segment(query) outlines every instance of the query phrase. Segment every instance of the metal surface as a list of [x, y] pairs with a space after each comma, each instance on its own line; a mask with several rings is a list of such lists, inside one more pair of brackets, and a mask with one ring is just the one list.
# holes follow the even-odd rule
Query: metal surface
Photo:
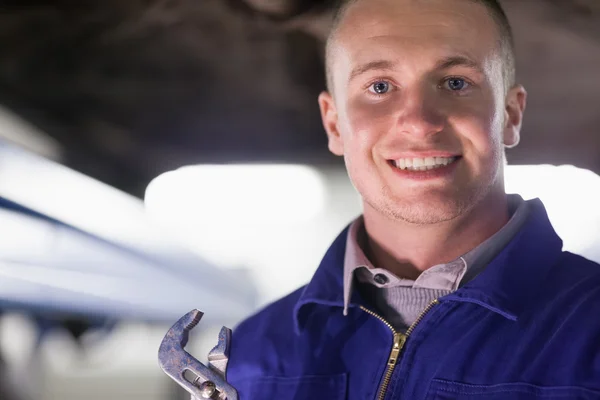
[[229, 345], [231, 341], [231, 330], [223, 326], [219, 334], [219, 338], [218, 343], [209, 353], [208, 358], [209, 363], [209, 367], [215, 371], [221, 374], [224, 379], [226, 378], [225, 374], [227, 369], [227, 365], [229, 357]]
[[[201, 320], [203, 313], [198, 310], [192, 310], [171, 327], [165, 336], [159, 348], [159, 364], [165, 373], [192, 395], [192, 399], [238, 400], [237, 390], [226, 382], [226, 372], [231, 336], [231, 331], [224, 326], [220, 332], [218, 345], [209, 353], [209, 367], [204, 365], [184, 350], [189, 338], [189, 333]], [[194, 375], [193, 379], [189, 377], [190, 373]]]

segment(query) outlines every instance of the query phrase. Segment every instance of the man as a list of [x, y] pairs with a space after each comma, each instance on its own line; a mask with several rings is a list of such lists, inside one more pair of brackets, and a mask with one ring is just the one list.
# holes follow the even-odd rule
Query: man
[[551, 227], [541, 202], [506, 196], [503, 184], [504, 148], [517, 145], [526, 102], [525, 88], [515, 83], [512, 33], [505, 15], [496, 0], [356, 0], [343, 3], [327, 45], [328, 91], [318, 98], [331, 152], [344, 158], [350, 179], [362, 197], [364, 213], [336, 238], [309, 284], [243, 322], [234, 332], [228, 380], [239, 389], [241, 399], [503, 399], [600, 399], [600, 266], [562, 250], [562, 242]]

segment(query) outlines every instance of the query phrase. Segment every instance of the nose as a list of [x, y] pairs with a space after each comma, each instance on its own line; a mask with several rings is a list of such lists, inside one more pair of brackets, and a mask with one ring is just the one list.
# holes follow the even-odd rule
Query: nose
[[444, 120], [442, 110], [439, 103], [436, 100], [435, 94], [423, 88], [405, 91], [398, 105], [397, 118], [397, 132], [401, 134], [405, 134], [417, 137], [426, 137], [434, 135], [442, 131], [444, 126]]

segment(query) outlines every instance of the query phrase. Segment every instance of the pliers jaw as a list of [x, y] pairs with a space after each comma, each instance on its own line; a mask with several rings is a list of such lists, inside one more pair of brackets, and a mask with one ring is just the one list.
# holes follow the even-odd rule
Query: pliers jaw
[[192, 395], [192, 399], [234, 400], [238, 400], [238, 392], [226, 380], [226, 372], [231, 340], [231, 330], [225, 327], [220, 330], [218, 343], [210, 352], [208, 357], [209, 366], [204, 365], [184, 350], [189, 338], [189, 333], [201, 320], [203, 313], [198, 310], [192, 310], [177, 321], [169, 330], [161, 343], [159, 350], [159, 364], [165, 373]]

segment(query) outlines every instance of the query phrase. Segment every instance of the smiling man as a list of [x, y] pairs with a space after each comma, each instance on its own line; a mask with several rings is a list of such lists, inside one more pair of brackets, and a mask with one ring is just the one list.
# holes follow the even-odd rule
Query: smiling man
[[518, 144], [526, 99], [526, 90], [515, 82], [513, 37], [507, 18], [496, 0], [350, 0], [341, 4], [327, 43], [327, 92], [320, 94], [319, 103], [331, 153], [343, 157], [351, 180], [363, 199], [363, 215], [351, 223], [333, 243], [309, 284], [243, 322], [234, 332], [228, 380], [240, 390], [241, 399], [536, 399], [555, 398], [600, 399], [600, 266], [562, 250], [562, 241], [554, 232], [540, 200], [528, 201], [504, 193], [504, 149]]

